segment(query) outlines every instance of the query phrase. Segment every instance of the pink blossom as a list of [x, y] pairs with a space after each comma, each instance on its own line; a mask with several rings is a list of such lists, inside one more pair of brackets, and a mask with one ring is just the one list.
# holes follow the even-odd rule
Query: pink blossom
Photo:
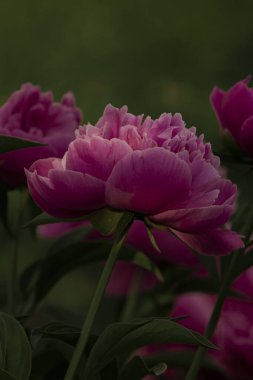
[[[239, 279], [234, 282], [233, 287], [246, 295], [241, 299], [239, 298], [227, 297], [222, 312], [213, 340], [220, 349], [219, 351], [210, 351], [210, 353], [221, 366], [223, 366], [233, 379], [238, 380], [249, 380], [253, 378], [253, 330], [252, 326], [253, 314], [253, 270], [251, 268], [241, 275]], [[186, 315], [190, 316], [182, 321], [185, 326], [201, 333], [203, 333], [211, 314], [216, 298], [216, 297], [201, 293], [189, 293], [178, 297], [176, 301], [173, 316]]]
[[127, 107], [117, 109], [110, 105], [105, 108], [104, 113], [95, 126], [88, 124], [77, 131], [75, 140], [71, 142], [63, 159], [50, 158], [36, 161], [27, 172], [28, 183], [31, 194], [37, 205], [53, 216], [71, 218], [83, 216], [93, 211], [106, 207], [122, 211], [126, 210], [134, 212], [140, 219], [146, 218], [151, 222], [166, 226], [176, 236], [198, 252], [213, 255], [226, 254], [244, 245], [237, 234], [223, 227], [232, 213], [236, 195], [236, 186], [222, 176], [219, 170], [219, 158], [213, 155], [210, 144], [204, 142], [204, 135], [197, 137], [195, 128], [187, 129], [180, 114], [162, 114], [156, 121], [148, 117], [143, 121], [143, 116], [137, 116], [127, 113]]
[[233, 137], [236, 143], [242, 148], [247, 151], [249, 155], [253, 156], [253, 89], [248, 86], [250, 80], [250, 76], [245, 79], [236, 83], [226, 92], [218, 87], [213, 88], [210, 98], [211, 102], [222, 129], [228, 131]]
[[9, 136], [46, 144], [46, 146], [31, 147], [5, 153], [0, 155], [0, 179], [6, 183], [9, 187], [13, 188], [25, 183], [25, 178], [24, 167], [29, 167], [35, 160], [52, 156], [58, 157], [62, 157], [69, 143], [74, 137], [74, 130], [80, 125], [81, 119], [81, 112], [75, 105], [75, 100], [72, 93], [66, 93], [63, 97], [60, 103], [54, 102], [52, 92], [43, 93], [38, 86], [27, 83], [22, 85], [21, 89], [13, 93], [6, 102], [0, 109], [0, 136]]

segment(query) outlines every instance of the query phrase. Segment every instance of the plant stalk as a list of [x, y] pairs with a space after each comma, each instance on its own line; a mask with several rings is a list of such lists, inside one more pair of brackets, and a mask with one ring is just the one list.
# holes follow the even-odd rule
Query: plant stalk
[[[220, 316], [226, 296], [230, 287], [231, 283], [233, 280], [233, 273], [237, 260], [238, 256], [241, 254], [241, 250], [240, 250], [233, 253], [228, 269], [224, 277], [214, 308], [204, 335], [207, 339], [211, 339], [214, 333], [219, 320]], [[199, 347], [196, 352], [191, 365], [186, 376], [185, 380], [195, 380], [198, 374], [205, 356], [207, 349], [204, 347]]]
[[90, 333], [92, 327], [97, 313], [108, 283], [115, 264], [117, 259], [118, 254], [124, 241], [125, 237], [130, 226], [132, 221], [124, 228], [124, 234], [116, 232], [116, 237], [110, 253], [107, 260], [101, 276], [98, 283], [96, 290], [88, 311], [86, 318], [84, 322], [78, 342], [68, 367], [64, 380], [73, 380], [74, 378], [79, 364], [86, 347]]

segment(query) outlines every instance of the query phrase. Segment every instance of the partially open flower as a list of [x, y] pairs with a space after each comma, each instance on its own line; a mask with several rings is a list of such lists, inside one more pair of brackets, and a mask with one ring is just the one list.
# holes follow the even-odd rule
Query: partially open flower
[[210, 98], [211, 102], [222, 129], [225, 133], [228, 132], [237, 144], [253, 158], [253, 89], [248, 86], [250, 80], [250, 76], [245, 79], [236, 83], [226, 92], [218, 87], [213, 88]]
[[203, 135], [197, 137], [195, 128], [186, 129], [180, 114], [162, 114], [156, 121], [148, 117], [143, 121], [143, 117], [129, 114], [126, 107], [118, 109], [110, 105], [105, 108], [104, 114], [95, 126], [89, 124], [81, 128], [62, 159], [51, 158], [35, 162], [27, 172], [28, 183], [31, 194], [38, 206], [53, 216], [71, 218], [79, 217], [96, 210], [106, 207], [118, 210], [126, 210], [134, 212], [140, 219], [145, 219], [152, 223], [165, 226], [175, 235], [199, 252], [215, 255], [225, 254], [244, 245], [237, 234], [223, 227], [231, 215], [236, 195], [236, 186], [221, 176], [219, 169], [219, 158], [213, 155], [210, 144], [204, 144]]
[[25, 183], [25, 178], [24, 168], [30, 166], [35, 160], [52, 156], [59, 157], [63, 156], [69, 143], [74, 137], [74, 130], [80, 125], [81, 119], [81, 112], [75, 105], [75, 100], [72, 93], [68, 93], [64, 95], [60, 103], [54, 102], [52, 92], [43, 93], [38, 86], [27, 83], [23, 85], [19, 91], [14, 92], [4, 105], [0, 109], [0, 136], [9, 136], [42, 143], [46, 145], [26, 148], [8, 152], [0, 155], [0, 179], [6, 183], [9, 187], [13, 188]]
[[[211, 350], [210, 354], [226, 371], [234, 380], [249, 380], [253, 378], [253, 332], [252, 328], [253, 310], [253, 306], [252, 297], [243, 299], [227, 297], [225, 301], [219, 322], [214, 336], [213, 341], [219, 348], [219, 350]], [[178, 297], [173, 315], [176, 316], [188, 315], [189, 317], [181, 321], [185, 326], [201, 333], [203, 333], [207, 325], [215, 303], [215, 297], [204, 293], [189, 293]], [[253, 294], [252, 282], [253, 273], [251, 268], [241, 276], [239, 287], [242, 291], [242, 285], [245, 280], [245, 285], [249, 285], [249, 278], [251, 278], [251, 286], [247, 289], [246, 294]], [[236, 282], [233, 287], [238, 288], [238, 283]]]

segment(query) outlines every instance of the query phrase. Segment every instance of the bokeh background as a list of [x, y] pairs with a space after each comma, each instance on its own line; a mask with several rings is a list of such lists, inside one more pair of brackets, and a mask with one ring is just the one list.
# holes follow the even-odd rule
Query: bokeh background
[[155, 117], [164, 111], [181, 112], [188, 125], [196, 125], [200, 131], [205, 131], [209, 140], [213, 140], [217, 135], [217, 126], [209, 102], [209, 94], [214, 84], [225, 87], [253, 72], [253, 30], [252, 21], [253, 3], [249, 0], [176, 1], [164, 0], [90, 1], [44, 0], [40, 2], [29, 0], [9, 0], [0, 2], [0, 100], [4, 101], [11, 92], [16, 89], [24, 82], [30, 81], [41, 86], [43, 90], [52, 89], [58, 99], [66, 91], [72, 89], [76, 95], [78, 105], [83, 109], [85, 120], [95, 121], [108, 101], [117, 106], [127, 104], [132, 112], [149, 114]]
[[[218, 150], [219, 144], [218, 133], [219, 129], [209, 102], [209, 94], [215, 83], [226, 89], [236, 82], [253, 72], [253, 26], [252, 22], [253, 2], [249, 0], [214, 0], [210, 1], [168, 0], [129, 0], [125, 1], [107, 0], [82, 1], [78, 0], [44, 0], [39, 2], [32, 0], [2, 0], [0, 4], [0, 103], [4, 102], [13, 91], [19, 88], [22, 83], [29, 82], [40, 85], [43, 90], [52, 90], [58, 100], [65, 91], [71, 90], [75, 93], [78, 106], [83, 110], [85, 121], [95, 122], [100, 115], [105, 105], [110, 102], [117, 106], [128, 105], [131, 112], [149, 114], [156, 118], [161, 112], [181, 112], [188, 126], [195, 125]], [[100, 271], [100, 267], [84, 275], [83, 270], [71, 274], [55, 287], [46, 301], [47, 307], [56, 316], [53, 311], [60, 305], [63, 309], [67, 304], [76, 316], [83, 312], [87, 300], [87, 295], [91, 295], [95, 284], [93, 274]], [[25, 229], [21, 234], [23, 250], [19, 265], [19, 271], [45, 251], [45, 243], [38, 244]], [[1, 261], [1, 284], [3, 293], [7, 270], [9, 244], [3, 243]], [[19, 195], [13, 194], [11, 203], [14, 210], [19, 199]], [[64, 318], [69, 317], [65, 310]]]

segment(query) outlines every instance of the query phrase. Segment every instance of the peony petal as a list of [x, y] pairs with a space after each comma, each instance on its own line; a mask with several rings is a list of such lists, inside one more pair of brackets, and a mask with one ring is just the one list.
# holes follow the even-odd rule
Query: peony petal
[[216, 86], [215, 86], [212, 91], [210, 97], [210, 101], [214, 109], [216, 115], [220, 123], [220, 126], [223, 128], [227, 128], [225, 119], [223, 116], [223, 114], [222, 105], [225, 94], [225, 91]]
[[198, 208], [191, 208], [172, 210], [167, 211], [150, 217], [151, 220], [155, 222], [160, 224], [169, 226], [175, 229], [186, 232], [195, 232], [206, 231], [215, 228], [219, 227], [227, 222], [232, 213], [232, 207], [228, 205], [222, 206], [213, 206]]
[[227, 179], [220, 178], [219, 183], [219, 190], [220, 188], [219, 194], [215, 202], [216, 205], [233, 205], [235, 201], [236, 197], [237, 190], [237, 186], [233, 184], [232, 183], [230, 180], [225, 180]]
[[101, 179], [106, 180], [109, 176], [116, 163], [126, 155], [132, 152], [132, 150], [126, 142], [118, 139], [107, 140], [95, 135], [89, 139], [83, 139], [81, 138], [77, 139], [70, 144], [66, 157], [66, 169], [77, 171], [88, 174]]
[[153, 229], [152, 231], [156, 242], [162, 254], [157, 254], [157, 252], [151, 243], [145, 226], [144, 222], [137, 220], [133, 224], [127, 236], [126, 243], [127, 243], [136, 249], [141, 251], [148, 255], [154, 261], [158, 263], [162, 262], [171, 263], [178, 263], [182, 265], [195, 265], [199, 263], [199, 260], [195, 254], [183, 243], [177, 238], [168, 230], [163, 230]]
[[68, 170], [69, 171], [58, 170], [54, 170], [49, 171], [49, 179], [53, 187], [53, 191], [57, 198], [57, 205], [64, 208], [83, 211], [98, 209], [105, 205], [104, 200], [104, 191], [105, 185], [103, 181], [90, 175]]
[[251, 89], [242, 81], [233, 86], [229, 91], [225, 94], [222, 106], [223, 112], [223, 117], [226, 123], [226, 127], [232, 134], [238, 140], [240, 136], [240, 131], [243, 124], [246, 119], [253, 115], [253, 93]]
[[[48, 160], [41, 160], [32, 167], [33, 173], [31, 170], [26, 172], [28, 180], [29, 189], [36, 203], [47, 212], [54, 216], [65, 217], [74, 217], [83, 215], [89, 212], [104, 206], [104, 189], [105, 185], [103, 181], [86, 174], [72, 171], [68, 171], [52, 168], [52, 166], [59, 165], [58, 161], [50, 159]], [[46, 177], [38, 174], [38, 172], [48, 176]]]
[[238, 234], [234, 232], [229, 230], [215, 229], [205, 233], [201, 234], [187, 234], [187, 233], [171, 229], [171, 230], [180, 240], [184, 242], [190, 247], [194, 250], [200, 253], [207, 255], [227, 255], [233, 251], [244, 247], [244, 244]]
[[150, 148], [143, 151], [136, 151], [126, 156], [116, 164], [106, 184], [106, 202], [112, 207], [120, 209], [127, 209], [146, 214], [154, 214], [163, 211], [167, 209], [176, 207], [189, 196], [191, 177], [189, 166], [174, 154], [162, 148]]
[[54, 216], [57, 217], [64, 218], [79, 217], [83, 215], [70, 211], [62, 210], [62, 208], [58, 208], [54, 203], [49, 200], [49, 202], [45, 196], [44, 197], [44, 192], [42, 187], [38, 181], [38, 177], [36, 173], [32, 173], [27, 170], [25, 170], [27, 178], [29, 191], [34, 201], [38, 206], [39, 207], [49, 214]]
[[103, 130], [103, 137], [106, 139], [111, 139], [119, 136], [119, 130], [122, 124], [122, 122], [124, 118], [127, 113], [127, 106], [125, 106], [119, 109], [110, 104], [106, 106], [103, 116], [99, 119], [99, 120], [96, 125], [96, 127], [104, 129]]

